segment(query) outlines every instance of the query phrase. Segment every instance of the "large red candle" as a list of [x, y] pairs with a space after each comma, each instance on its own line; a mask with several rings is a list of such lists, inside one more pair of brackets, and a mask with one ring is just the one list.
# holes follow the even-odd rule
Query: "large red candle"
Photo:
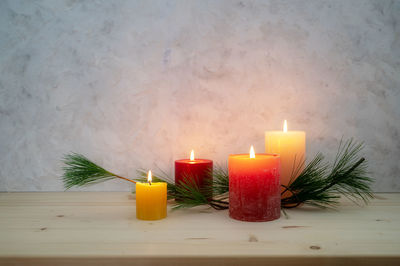
[[178, 184], [184, 183], [189, 184], [196, 184], [200, 190], [204, 191], [207, 197], [211, 197], [211, 188], [213, 177], [212, 179], [213, 162], [212, 160], [204, 159], [195, 159], [193, 149], [191, 153], [190, 159], [183, 159], [175, 161], [175, 184], [180, 185]]
[[239, 220], [257, 222], [274, 220], [280, 218], [280, 160], [279, 155], [273, 154], [254, 154], [253, 147], [250, 154], [244, 154], [230, 155], [228, 164], [229, 166], [229, 211], [230, 217]]

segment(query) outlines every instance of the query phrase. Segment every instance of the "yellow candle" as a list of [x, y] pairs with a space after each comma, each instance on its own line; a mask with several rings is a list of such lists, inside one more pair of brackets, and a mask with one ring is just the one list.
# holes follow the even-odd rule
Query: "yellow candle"
[[136, 217], [141, 220], [157, 220], [165, 218], [167, 215], [167, 184], [164, 182], [156, 182], [152, 183], [151, 171], [149, 171], [148, 176], [148, 182], [144, 183], [136, 182]]
[[272, 153], [279, 154], [281, 159], [281, 184], [287, 186], [293, 175], [293, 180], [297, 177], [300, 172], [304, 169], [306, 135], [304, 131], [287, 131], [287, 121], [285, 120], [284, 124], [283, 131], [265, 131], [265, 147], [266, 153]]

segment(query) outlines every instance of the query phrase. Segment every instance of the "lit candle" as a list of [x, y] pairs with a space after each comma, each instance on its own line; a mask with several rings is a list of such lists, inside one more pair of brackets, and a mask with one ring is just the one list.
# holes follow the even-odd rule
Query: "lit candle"
[[269, 131], [265, 132], [265, 149], [266, 153], [272, 153], [279, 154], [281, 159], [281, 185], [287, 186], [292, 178], [295, 179], [298, 175], [304, 168], [305, 155], [306, 135], [304, 131], [287, 131], [287, 120], [284, 121], [283, 131]]
[[[194, 151], [192, 150], [190, 155], [190, 159], [183, 159], [175, 161], [175, 184], [179, 185], [179, 184], [183, 183], [191, 185], [192, 184], [196, 184], [199, 189], [206, 192], [211, 192], [210, 186], [212, 185], [212, 179], [213, 161], [206, 159], [195, 159], [194, 155]], [[207, 196], [210, 197], [209, 193], [207, 193]]]
[[167, 184], [164, 182], [152, 182], [152, 175], [150, 170], [148, 173], [148, 182], [144, 183], [136, 182], [136, 217], [141, 220], [157, 220], [165, 218], [167, 215]]
[[228, 163], [229, 173], [229, 211], [230, 217], [239, 220], [256, 222], [276, 220], [280, 217], [280, 176], [280, 160], [279, 155], [273, 154], [255, 154], [253, 146], [251, 147], [250, 154], [242, 154], [230, 155]]

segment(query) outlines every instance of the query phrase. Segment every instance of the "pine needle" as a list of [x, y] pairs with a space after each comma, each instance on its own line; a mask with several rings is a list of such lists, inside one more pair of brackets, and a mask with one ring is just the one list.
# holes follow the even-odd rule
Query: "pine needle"
[[229, 176], [228, 169], [227, 165], [224, 166], [220, 165], [216, 165], [215, 168], [212, 173], [213, 179], [213, 184], [212, 184], [214, 195], [220, 195], [228, 192], [229, 190]]

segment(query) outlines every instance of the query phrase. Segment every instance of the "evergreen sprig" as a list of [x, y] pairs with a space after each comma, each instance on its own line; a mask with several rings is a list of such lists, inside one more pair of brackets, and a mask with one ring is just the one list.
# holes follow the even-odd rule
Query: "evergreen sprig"
[[367, 169], [367, 161], [358, 155], [364, 147], [363, 143], [358, 143], [351, 139], [346, 141], [341, 141], [334, 161], [333, 165], [324, 162], [324, 156], [319, 153], [305, 168], [296, 179], [293, 178], [286, 189], [293, 194], [282, 199], [282, 206], [286, 208], [292, 208], [304, 203], [322, 208], [337, 206], [341, 194], [356, 203], [367, 203], [369, 199], [373, 198], [373, 194], [371, 188], [373, 182], [372, 178], [368, 176]]
[[69, 189], [75, 186], [83, 186], [97, 183], [105, 181], [116, 178], [123, 179], [135, 183], [135, 181], [115, 174], [109, 171], [108, 171], [91, 161], [83, 155], [75, 153], [70, 153], [72, 154], [65, 155], [63, 159], [64, 166], [63, 169], [64, 172], [62, 178], [64, 185], [65, 189]]
[[[332, 165], [325, 161], [325, 157], [319, 152], [301, 171], [301, 164], [297, 165], [292, 172], [292, 177], [288, 185], [283, 187], [281, 204], [282, 208], [293, 208], [302, 204], [306, 204], [322, 208], [333, 208], [337, 206], [341, 195], [345, 196], [357, 204], [366, 203], [373, 197], [371, 187], [373, 180], [367, 174], [367, 161], [359, 155], [364, 147], [363, 143], [358, 143], [351, 139], [346, 141], [341, 141], [334, 161]], [[178, 185], [163, 171], [159, 174], [153, 174], [153, 182], [167, 182], [168, 199], [176, 199], [173, 207], [174, 209], [195, 207], [201, 205], [208, 205], [219, 210], [228, 208], [229, 178], [227, 166], [221, 166], [217, 165], [213, 171], [213, 181], [207, 186], [209, 190], [199, 188], [191, 177], [185, 177], [186, 181]], [[64, 161], [65, 165], [63, 179], [65, 188], [68, 189], [74, 186], [82, 186], [100, 182], [115, 178], [123, 179], [134, 183], [138, 181], [147, 182], [147, 170], [138, 170], [136, 179], [132, 180], [112, 173], [92, 162], [80, 154], [73, 153], [65, 156]]]
[[[367, 174], [367, 162], [365, 158], [358, 156], [364, 147], [363, 143], [358, 143], [351, 139], [349, 140], [340, 142], [339, 147], [333, 165], [325, 161], [325, 157], [319, 152], [301, 171], [301, 163], [294, 163], [294, 168], [292, 172], [292, 176], [288, 186], [283, 186], [281, 205], [282, 209], [295, 208], [302, 204], [312, 205], [321, 208], [335, 208], [339, 203], [341, 194], [357, 204], [363, 203], [367, 203], [373, 196], [371, 188], [373, 181]], [[227, 202], [226, 200], [229, 189], [229, 177], [227, 167], [218, 166], [214, 171], [214, 197], [225, 195], [223, 202]], [[190, 200], [190, 204], [186, 206], [186, 202], [177, 203], [179, 208], [208, 204], [212, 206], [209, 202], [205, 202], [199, 197]], [[188, 194], [193, 192], [186, 189]]]

